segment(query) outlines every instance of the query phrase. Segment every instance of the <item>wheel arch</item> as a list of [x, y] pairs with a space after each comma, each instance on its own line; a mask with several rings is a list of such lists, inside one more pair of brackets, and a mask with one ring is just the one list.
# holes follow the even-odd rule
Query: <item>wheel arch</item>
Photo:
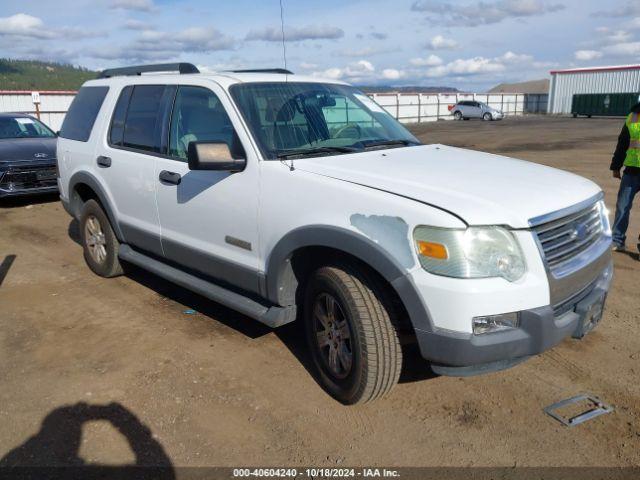
[[69, 203], [70, 209], [74, 217], [78, 220], [83, 205], [87, 200], [92, 199], [96, 200], [101, 206], [105, 212], [110, 222], [116, 236], [119, 241], [124, 242], [124, 236], [111, 206], [107, 196], [98, 179], [94, 176], [87, 172], [77, 172], [70, 178], [69, 185]]
[[[392, 293], [397, 299], [415, 328], [431, 330], [431, 322], [426, 308], [408, 273], [408, 268], [404, 266], [387, 251], [370, 239], [352, 231], [339, 227], [324, 225], [314, 225], [297, 229], [284, 236], [272, 250], [267, 263], [265, 284], [266, 296], [273, 303], [283, 306], [298, 304], [302, 292], [299, 287], [304, 286], [304, 277], [312, 267], [339, 259], [349, 258], [355, 260], [372, 271], [392, 289]], [[303, 265], [295, 263], [298, 259]]]

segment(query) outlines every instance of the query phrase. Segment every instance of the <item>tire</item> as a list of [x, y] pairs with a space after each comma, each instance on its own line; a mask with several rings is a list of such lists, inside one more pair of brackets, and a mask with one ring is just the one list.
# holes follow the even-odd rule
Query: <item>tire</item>
[[88, 266], [95, 274], [107, 278], [115, 277], [121, 275], [123, 271], [118, 258], [118, 253], [119, 243], [111, 226], [108, 218], [97, 201], [90, 199], [82, 207], [79, 223], [80, 223], [80, 233], [84, 254], [84, 258]]
[[305, 291], [303, 311], [307, 340], [320, 385], [332, 396], [344, 404], [364, 403], [381, 397], [391, 391], [398, 381], [402, 364], [402, 353], [397, 333], [392, 322], [394, 315], [390, 300], [385, 300], [383, 290], [378, 286], [374, 277], [355, 265], [347, 263], [318, 268], [311, 276]]
[[455, 120], [462, 120], [462, 113], [459, 111], [455, 111], [453, 115]]
[[488, 112], [484, 114], [482, 118], [483, 118], [484, 121], [492, 121], [493, 119], [492, 114]]

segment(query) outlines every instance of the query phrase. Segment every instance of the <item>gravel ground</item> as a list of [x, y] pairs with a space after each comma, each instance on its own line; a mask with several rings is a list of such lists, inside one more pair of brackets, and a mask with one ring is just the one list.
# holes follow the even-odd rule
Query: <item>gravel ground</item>
[[[552, 350], [507, 371], [471, 378], [436, 377], [419, 357], [410, 354], [399, 385], [387, 398], [364, 406], [344, 407], [325, 394], [312, 377], [301, 331], [295, 323], [273, 332], [249, 319], [136, 269], [123, 277], [107, 280], [94, 276], [84, 264], [76, 225], [54, 198], [4, 203], [0, 208], [0, 262], [10, 267], [0, 287], [0, 451], [1, 462], [47, 464], [82, 460], [91, 463], [123, 464], [135, 461], [178, 466], [297, 465], [332, 466], [640, 466], [640, 319], [638, 293], [638, 254], [615, 254], [615, 280], [602, 324], [583, 341], [567, 340]], [[612, 208], [618, 187], [607, 168], [622, 119], [574, 119], [532, 117], [494, 122], [440, 122], [411, 127], [422, 140], [499, 153], [549, 165], [584, 175], [601, 185]], [[582, 392], [591, 392], [615, 406], [615, 411], [570, 430], [543, 414], [542, 407]], [[635, 210], [630, 230], [633, 240], [640, 230], [640, 212]]]

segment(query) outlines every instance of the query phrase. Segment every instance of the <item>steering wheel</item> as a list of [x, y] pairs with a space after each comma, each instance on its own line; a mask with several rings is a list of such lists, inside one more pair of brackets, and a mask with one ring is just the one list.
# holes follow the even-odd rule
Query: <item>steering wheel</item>
[[16, 138], [30, 137], [28, 136], [30, 136], [29, 132], [25, 131], [19, 131]]
[[[355, 123], [348, 123], [342, 127], [335, 133], [334, 138], [354, 138], [358, 139], [362, 138], [362, 129], [359, 124]], [[350, 131], [355, 132], [355, 135], [349, 134], [344, 134]]]

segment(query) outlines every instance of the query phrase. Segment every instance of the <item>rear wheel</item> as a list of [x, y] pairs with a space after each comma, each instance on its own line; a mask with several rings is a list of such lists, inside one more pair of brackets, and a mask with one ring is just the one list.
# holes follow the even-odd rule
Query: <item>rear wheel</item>
[[313, 273], [306, 290], [303, 310], [308, 342], [321, 385], [335, 398], [345, 404], [363, 403], [381, 397], [390, 391], [398, 381], [402, 362], [402, 355], [398, 336], [392, 322], [393, 312], [373, 276], [354, 264], [321, 267]]
[[109, 278], [117, 276], [123, 273], [118, 257], [118, 253], [119, 243], [111, 226], [107, 216], [99, 204], [94, 200], [88, 200], [83, 206], [80, 218], [80, 230], [85, 260], [90, 269], [98, 275]]
[[457, 120], [461, 120], [462, 118], [462, 113], [460, 111], [456, 111], [455, 113], [454, 111], [454, 119]]

